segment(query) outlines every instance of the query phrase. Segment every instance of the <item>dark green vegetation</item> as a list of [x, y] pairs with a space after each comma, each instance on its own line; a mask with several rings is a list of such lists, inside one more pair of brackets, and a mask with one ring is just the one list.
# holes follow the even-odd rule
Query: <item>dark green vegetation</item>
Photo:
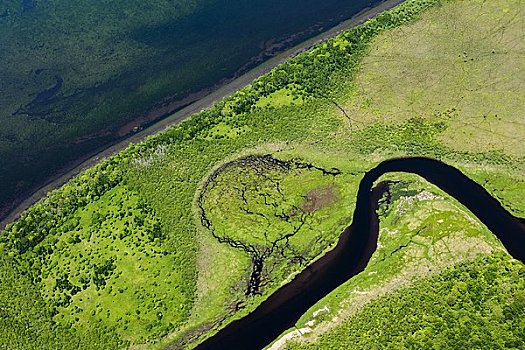
[[333, 332], [321, 337], [314, 345], [297, 344], [287, 349], [474, 349], [522, 349], [525, 345], [525, 324], [523, 320], [525, 305], [525, 268], [523, 264], [512, 260], [504, 252], [491, 256], [484, 256], [448, 269], [437, 276], [415, 282], [380, 299], [371, 301], [357, 315]]
[[[525, 210], [524, 158], [517, 146], [499, 147], [511, 141], [506, 133], [487, 134], [473, 129], [469, 137], [450, 139], [462, 130], [456, 124], [468, 117], [474, 124], [488, 119], [482, 99], [500, 84], [512, 86], [517, 93], [524, 91], [519, 29], [523, 27], [523, 4], [512, 0], [482, 1], [428, 1], [412, 0], [295, 58], [200, 114], [101, 163], [36, 204], [2, 234], [2, 256], [0, 273], [8, 282], [1, 284], [0, 304], [3, 318], [14, 321], [0, 329], [0, 344], [8, 348], [47, 348], [73, 347], [67, 336], [87, 342], [75, 347], [89, 348], [142, 343], [154, 348], [170, 343], [190, 348], [231, 320], [246, 314], [305, 264], [290, 263], [283, 257], [301, 256], [309, 262], [324, 251], [350, 221], [358, 183], [362, 173], [384, 158], [405, 155], [433, 156], [456, 165], [496, 195], [509, 210], [520, 216]], [[371, 290], [377, 298], [454, 264], [502, 250], [495, 238], [463, 208], [436, 189], [409, 176], [398, 175], [389, 206], [383, 206], [381, 246], [368, 268], [306, 314], [300, 326], [310, 321], [314, 312], [328, 305], [329, 313], [317, 313], [315, 333], [338, 328], [333, 315], [345, 320], [355, 314], [353, 298]], [[489, 72], [485, 77], [500, 77], [501, 66], [516, 67], [515, 72], [478, 89], [459, 89], [465, 104], [458, 106], [458, 95], [441, 93], [458, 82], [476, 87], [483, 68]], [[257, 268], [253, 256], [262, 255], [277, 241], [276, 248], [262, 264], [261, 282], [256, 291], [247, 288]], [[498, 111], [499, 125], [512, 124], [518, 134], [520, 114], [511, 108]], [[446, 78], [434, 80], [434, 90], [426, 89], [428, 70], [446, 72]], [[462, 44], [475, 42], [474, 61], [464, 62]], [[468, 139], [490, 137], [490, 142], [473, 149]], [[462, 36], [451, 35], [451, 29], [463, 22]], [[503, 35], [510, 39], [483, 45], [486, 40]], [[230, 245], [234, 241], [251, 247], [249, 252]], [[395, 47], [400, 50], [388, 60], [381, 58]], [[508, 258], [497, 258], [490, 265], [507, 264]], [[399, 109], [388, 109], [387, 100]], [[372, 298], [364, 297], [361, 306]], [[202, 220], [203, 208], [208, 221]], [[482, 27], [477, 19], [483, 15]]]
[[[3, 1], [0, 7], [0, 44], [2, 48], [0, 78], [0, 118], [2, 125], [0, 132], [0, 179], [4, 185], [0, 189], [0, 205], [4, 205], [51, 175], [59, 168], [119, 136], [119, 128], [127, 122], [152, 109], [156, 97], [163, 92], [154, 90], [155, 80], [143, 80], [146, 76], [137, 75], [138, 69], [147, 70], [145, 59], [152, 60], [162, 54], [161, 50], [155, 50], [130, 38], [130, 31], [152, 24], [179, 20], [190, 15], [198, 9], [199, 2], [188, 0], [171, 4], [160, 2], [144, 4], [139, 1], [120, 1], [108, 3], [97, 1], [89, 1], [73, 4], [68, 1], [16, 1]], [[154, 98], [147, 91], [157, 94]], [[141, 86], [146, 90], [139, 92]]]
[[238, 75], [276, 53], [350, 17], [370, 3], [364, 0], [349, 2], [340, 0], [306, 1], [298, 8], [295, 1], [248, 1], [200, 0], [108, 1], [90, 0], [72, 3], [68, 0], [41, 1], [37, 0], [7, 0], [0, 3], [0, 123], [0, 183], [0, 218], [8, 207], [53, 175], [63, 172], [63, 167], [100, 149], [206, 94], [209, 88], [222, 84], [224, 80]]

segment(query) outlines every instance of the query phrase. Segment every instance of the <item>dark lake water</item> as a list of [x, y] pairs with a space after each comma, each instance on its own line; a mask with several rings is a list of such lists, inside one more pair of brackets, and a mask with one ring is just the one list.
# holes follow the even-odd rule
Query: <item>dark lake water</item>
[[[65, 26], [59, 33], [65, 37], [59, 40], [54, 36], [29, 36], [27, 40], [36, 42], [10, 41], [8, 53], [12, 62], [23, 61], [26, 66], [31, 68], [27, 73], [33, 80], [22, 86], [15, 85], [28, 77], [16, 77], [20, 72], [16, 67], [0, 67], [0, 90], [6, 90], [11, 99], [8, 106], [0, 104], [0, 122], [22, 120], [27, 126], [20, 125], [0, 135], [2, 150], [0, 168], [0, 220], [39, 187], [71, 169], [82, 160], [125, 138], [124, 134], [137, 125], [150, 125], [170, 112], [161, 108], [171, 101], [180, 100], [192, 93], [212, 87], [244, 72], [279, 52], [334, 26], [363, 10], [383, 2], [376, 0], [202, 0], [197, 10], [183, 18], [151, 25], [147, 22], [129, 27], [123, 18], [122, 31], [118, 32], [120, 23], [96, 22], [99, 17], [117, 18], [125, 12], [137, 12], [140, 1], [115, 2], [116, 6], [106, 6], [95, 0], [87, 0], [74, 6], [66, 0], [36, 2], [32, 0], [21, 0], [22, 13], [13, 18], [15, 7], [5, 10], [8, 21], [0, 23], [0, 35], [4, 31], [14, 37], [21, 37], [16, 30], [8, 27], [11, 20], [20, 20], [18, 26], [20, 33], [40, 33], [48, 26]], [[122, 70], [114, 72], [90, 87], [81, 82], [111, 65], [112, 52], [122, 52], [122, 44], [135, 43], [148, 51], [148, 57], [138, 57], [130, 52], [130, 60]], [[24, 135], [22, 129], [32, 129], [31, 123], [42, 125], [41, 135], [34, 135], [39, 144], [22, 140]], [[110, 39], [82, 34], [89, 27], [96, 28], [103, 34], [111, 30], [116, 33]], [[34, 54], [16, 57], [17, 46], [34, 48]], [[173, 6], [172, 2], [151, 1], [156, 6]], [[73, 38], [74, 46], [63, 46], [64, 40]], [[102, 47], [107, 59], [98, 51], [93, 49]], [[19, 102], [14, 98], [18, 93], [21, 97]], [[81, 13], [92, 13], [87, 18]], [[73, 18], [81, 18], [77, 24]]]
[[381, 194], [387, 184], [382, 183], [373, 189], [374, 182], [385, 173], [394, 172], [405, 172], [419, 175], [439, 187], [464, 205], [497, 236], [511, 255], [515, 258], [525, 263], [525, 220], [513, 216], [500, 205], [484, 188], [461, 173], [458, 169], [436, 160], [425, 158], [402, 158], [385, 161], [366, 173], [360, 184], [352, 224], [342, 234], [336, 247], [296, 276], [291, 282], [279, 289], [249, 315], [231, 323], [199, 346], [198, 350], [211, 349], [262, 349], [282, 333], [293, 326], [298, 319], [314, 304], [350, 278], [363, 271], [377, 246], [379, 227], [378, 217], [376, 211]]
[[236, 0], [232, 1], [214, 1], [184, 20], [153, 27], [142, 28], [132, 33], [133, 38], [148, 45], [160, 47], [173, 55], [167, 62], [172, 62], [175, 68], [183, 70], [186, 63], [190, 63], [196, 59], [196, 55], [204, 55], [213, 59], [210, 63], [215, 71], [222, 72], [215, 74], [225, 76], [233, 73], [253, 58], [261, 54], [267, 47], [284, 41], [295, 35], [288, 43], [293, 44], [333, 26], [344, 20], [349, 18], [365, 8], [372, 6], [382, 1], [358, 0], [351, 1], [337, 0], [327, 0], [323, 1], [313, 0], [269, 0], [265, 1]]
[[22, 0], [22, 5], [23, 11], [28, 11], [32, 10], [35, 6], [34, 1], [32, 0]]

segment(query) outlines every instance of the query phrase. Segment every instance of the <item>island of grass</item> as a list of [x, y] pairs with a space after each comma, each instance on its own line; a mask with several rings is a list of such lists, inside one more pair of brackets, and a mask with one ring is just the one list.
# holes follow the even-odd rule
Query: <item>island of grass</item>
[[[193, 348], [230, 322], [249, 313], [267, 297], [334, 246], [341, 231], [351, 223], [359, 183], [365, 172], [383, 160], [401, 156], [426, 156], [454, 165], [481, 185], [515, 216], [525, 217], [525, 170], [524, 127], [525, 66], [522, 59], [525, 4], [511, 0], [411, 0], [288, 61], [243, 89], [184, 122], [102, 162], [37, 203], [1, 234], [0, 345], [12, 349], [45, 348]], [[393, 174], [383, 177], [391, 183], [380, 207], [379, 246], [365, 270], [325, 297], [298, 321], [297, 329], [285, 332], [270, 348], [370, 348], [372, 343], [379, 348], [457, 347], [520, 348], [524, 346], [523, 264], [512, 259], [491, 232], [460, 203], [415, 175]]]

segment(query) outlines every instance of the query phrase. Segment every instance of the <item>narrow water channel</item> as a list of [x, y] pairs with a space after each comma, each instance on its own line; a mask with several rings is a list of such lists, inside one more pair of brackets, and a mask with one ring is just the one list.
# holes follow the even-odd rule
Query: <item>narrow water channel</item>
[[360, 183], [352, 224], [342, 233], [336, 247], [296, 276], [292, 281], [278, 290], [251, 313], [245, 317], [231, 323], [196, 348], [199, 349], [261, 349], [270, 343], [283, 332], [292, 327], [303, 314], [318, 301], [350, 278], [363, 271], [377, 246], [379, 223], [377, 214], [378, 202], [387, 185], [383, 183], [373, 187], [375, 181], [384, 174], [392, 172], [403, 172], [417, 174], [440, 188], [465, 206], [498, 237], [510, 254], [515, 258], [525, 263], [525, 220], [514, 216], [504, 209], [499, 202], [481, 186], [466, 176], [459, 170], [440, 161], [427, 158], [398, 158], [385, 161], [366, 173]]

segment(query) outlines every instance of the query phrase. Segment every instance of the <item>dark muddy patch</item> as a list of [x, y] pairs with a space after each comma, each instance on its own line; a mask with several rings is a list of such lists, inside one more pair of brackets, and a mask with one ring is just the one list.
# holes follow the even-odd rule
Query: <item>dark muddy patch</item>
[[333, 185], [327, 186], [329, 187], [315, 189], [310, 191], [306, 194], [302, 209], [307, 212], [312, 213], [317, 211], [323, 208], [328, 206], [338, 200], [338, 196], [335, 188]]

